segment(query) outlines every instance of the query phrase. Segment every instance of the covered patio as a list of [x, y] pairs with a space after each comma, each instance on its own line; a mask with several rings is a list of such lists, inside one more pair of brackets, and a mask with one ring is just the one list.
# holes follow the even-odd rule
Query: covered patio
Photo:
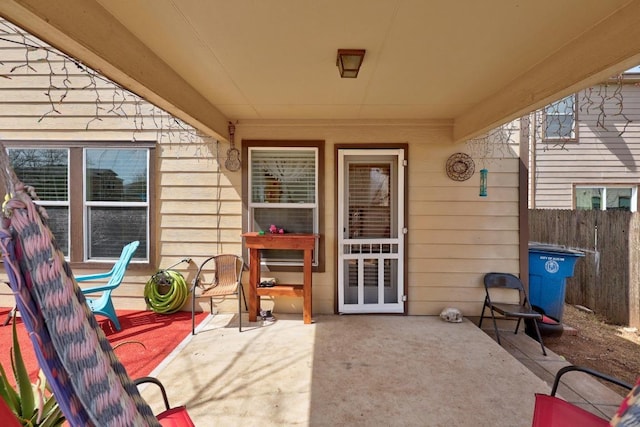
[[[481, 279], [489, 271], [514, 272], [526, 280], [528, 270], [527, 165], [526, 134], [499, 150], [481, 150], [474, 154], [478, 172], [472, 181], [456, 181], [445, 172], [446, 161], [459, 152], [469, 150], [468, 141], [479, 138], [491, 149], [486, 132], [640, 63], [640, 0], [440, 2], [401, 1], [251, 2], [184, 0], [65, 0], [64, 5], [48, 0], [7, 0], [0, 3], [0, 15], [192, 126], [216, 144], [203, 144], [203, 156], [184, 157], [168, 143], [148, 140], [156, 175], [150, 174], [149, 187], [153, 189], [148, 257], [138, 275], [130, 278], [127, 297], [142, 304], [143, 283], [156, 270], [188, 255], [196, 264], [216, 253], [246, 254], [241, 235], [264, 227], [252, 215], [269, 204], [252, 193], [251, 153], [261, 151], [267, 160], [295, 147], [300, 157], [287, 164], [293, 170], [305, 153], [317, 157], [310, 174], [309, 229], [321, 237], [313, 273], [313, 325], [302, 324], [299, 300], [276, 298], [274, 324], [251, 324], [240, 334], [231, 314], [218, 314], [155, 373], [167, 386], [172, 403], [188, 406], [196, 425], [385, 425], [530, 426], [536, 392], [548, 393], [549, 385], [468, 320], [460, 324], [443, 323], [436, 315], [446, 306], [460, 307], [466, 317], [478, 315], [484, 295]], [[357, 264], [345, 256], [344, 247], [363, 244], [352, 220], [360, 211], [349, 203], [358, 186], [348, 187], [349, 166], [367, 162], [381, 164], [390, 170], [386, 197], [377, 199], [378, 207], [388, 207], [388, 226], [370, 240], [393, 239], [393, 260], [368, 276], [382, 303], [373, 308], [364, 298], [364, 271], [374, 263], [358, 259], [363, 271], [351, 277], [340, 270]], [[341, 79], [335, 62], [338, 49], [367, 50], [357, 79]], [[479, 170], [485, 162], [492, 163], [489, 196], [478, 194]], [[268, 274], [284, 281], [302, 266], [275, 266]], [[31, 138], [46, 147], [49, 137], [25, 137], [20, 129], [11, 134], [17, 145]], [[74, 132], [64, 142], [107, 139]], [[157, 409], [160, 397], [145, 388], [145, 395]], [[96, 267], [80, 256], [77, 269]], [[351, 308], [368, 315], [337, 316]], [[385, 301], [388, 284], [393, 285], [391, 302]], [[350, 285], [363, 291], [350, 296]]]
[[[535, 392], [548, 393], [551, 387], [534, 372], [546, 370], [546, 375], [566, 364], [558, 355], [541, 356], [539, 345], [524, 334], [514, 336], [504, 332], [505, 348], [500, 346], [468, 318], [462, 323], [447, 323], [435, 316], [316, 316], [313, 325], [304, 325], [297, 315], [279, 315], [274, 323], [254, 323], [239, 334], [234, 315], [220, 314], [203, 323], [197, 334], [154, 372], [167, 386], [171, 404], [185, 404], [197, 425], [249, 425], [272, 426], [295, 425], [322, 426], [353, 425], [454, 426], [531, 426]], [[600, 407], [600, 414], [611, 415], [621, 398], [594, 380], [574, 377], [572, 390], [561, 388], [562, 395], [580, 402], [580, 389], [587, 401]], [[142, 392], [155, 410], [160, 408], [160, 396], [149, 387]]]

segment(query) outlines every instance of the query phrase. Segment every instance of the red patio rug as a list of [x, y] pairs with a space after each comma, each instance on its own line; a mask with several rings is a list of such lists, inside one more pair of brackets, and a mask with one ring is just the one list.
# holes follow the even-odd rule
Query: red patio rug
[[[191, 312], [179, 312], [171, 314], [158, 314], [152, 311], [143, 311], [117, 310], [118, 318], [122, 327], [121, 331], [116, 332], [111, 322], [101, 316], [97, 316], [98, 321], [114, 349], [116, 354], [125, 367], [130, 377], [136, 378], [148, 375], [191, 333]], [[32, 345], [20, 318], [17, 317], [17, 329], [20, 345], [25, 362], [32, 379], [36, 378], [39, 368], [34, 354]], [[15, 383], [11, 371], [10, 350], [12, 343], [12, 327], [11, 323], [5, 326], [0, 326], [0, 363], [4, 368], [11, 382]], [[0, 308], [0, 325], [4, 322], [11, 308]], [[196, 326], [207, 316], [208, 312], [196, 313]]]

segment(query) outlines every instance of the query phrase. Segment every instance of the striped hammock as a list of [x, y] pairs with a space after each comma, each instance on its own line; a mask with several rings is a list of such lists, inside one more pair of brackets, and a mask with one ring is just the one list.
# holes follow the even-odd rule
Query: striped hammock
[[70, 426], [161, 426], [158, 421], [119, 361], [89, 307], [47, 224], [47, 213], [34, 203], [35, 195], [33, 189], [22, 184], [12, 171], [5, 149], [0, 145], [0, 177], [10, 198], [3, 207], [2, 225], [0, 229], [0, 248], [12, 291], [15, 295], [16, 304], [32, 342], [37, 359]]

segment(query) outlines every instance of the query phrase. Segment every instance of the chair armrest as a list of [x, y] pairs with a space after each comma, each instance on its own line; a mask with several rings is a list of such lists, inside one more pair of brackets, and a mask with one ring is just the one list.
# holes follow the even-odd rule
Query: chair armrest
[[75, 280], [78, 282], [81, 282], [95, 280], [107, 278], [112, 274], [110, 270], [109, 272], [92, 274], [79, 276], [75, 276]]
[[113, 289], [115, 287], [111, 284], [104, 284], [106, 285], [102, 285], [88, 288], [81, 288], [81, 292], [85, 295], [94, 293], [99, 292], [104, 292], [104, 291]]
[[170, 408], [165, 388], [161, 382], [157, 378], [148, 376], [146, 377], [142, 377], [134, 380], [134, 384], [137, 386], [147, 383], [151, 383], [155, 385], [160, 389], [165, 406], [165, 410], [169, 410]]
[[610, 382], [631, 391], [632, 385], [618, 379], [592, 369], [584, 367], [572, 365], [570, 365], [560, 369], [556, 374], [550, 396], [555, 396], [557, 389], [559, 385], [560, 379], [564, 374], [568, 372], [575, 371], [583, 372], [600, 379]]

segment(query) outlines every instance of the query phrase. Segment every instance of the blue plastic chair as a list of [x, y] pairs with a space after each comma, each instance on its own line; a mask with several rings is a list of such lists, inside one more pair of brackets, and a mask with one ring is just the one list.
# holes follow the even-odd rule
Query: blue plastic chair
[[108, 318], [112, 321], [115, 327], [116, 331], [120, 331], [121, 327], [115, 311], [111, 296], [112, 291], [120, 285], [124, 277], [127, 268], [133, 256], [139, 245], [139, 241], [134, 241], [124, 246], [119, 259], [110, 271], [103, 273], [99, 273], [75, 277], [77, 282], [82, 282], [110, 278], [106, 284], [89, 288], [82, 289], [83, 295], [88, 295], [103, 292], [98, 298], [86, 298], [88, 306], [94, 314], [99, 314]]

